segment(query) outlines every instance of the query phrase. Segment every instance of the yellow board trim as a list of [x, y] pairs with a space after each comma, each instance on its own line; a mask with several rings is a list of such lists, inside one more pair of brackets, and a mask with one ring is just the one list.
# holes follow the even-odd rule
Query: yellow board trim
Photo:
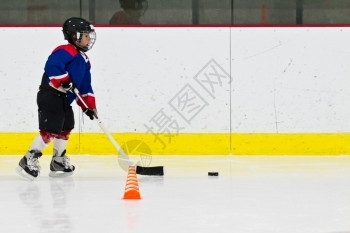
[[[158, 155], [266, 155], [350, 155], [350, 133], [243, 133], [193, 133], [167, 134], [137, 133], [112, 133], [113, 136], [119, 144], [130, 148], [130, 144], [139, 149], [142, 141], [143, 146], [149, 147], [151, 154]], [[115, 148], [104, 133], [72, 133], [68, 145], [67, 150], [70, 155], [79, 154], [108, 155], [114, 155], [118, 153]], [[0, 135], [0, 155], [15, 155], [24, 154], [30, 145], [37, 133], [25, 132], [2, 132]], [[128, 150], [128, 154], [134, 155], [141, 154], [138, 149]], [[43, 151], [44, 154], [52, 154], [52, 142], [50, 146]]]

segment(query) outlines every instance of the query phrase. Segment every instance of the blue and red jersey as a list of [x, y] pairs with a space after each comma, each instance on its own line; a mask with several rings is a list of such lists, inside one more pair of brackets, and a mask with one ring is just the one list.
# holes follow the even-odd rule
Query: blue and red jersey
[[[79, 91], [83, 99], [90, 109], [96, 109], [96, 103], [94, 93], [91, 84], [91, 72], [90, 74], [91, 65], [88, 56], [83, 52], [77, 50], [74, 46], [70, 44], [65, 44], [57, 47], [51, 54], [48, 58], [44, 69], [47, 76], [45, 81], [52, 87], [60, 91], [65, 92], [61, 85], [62, 83], [66, 83], [73, 82]], [[67, 92], [67, 98], [70, 105], [75, 99], [77, 101], [78, 105], [85, 109], [84, 105], [81, 102], [74, 93]]]

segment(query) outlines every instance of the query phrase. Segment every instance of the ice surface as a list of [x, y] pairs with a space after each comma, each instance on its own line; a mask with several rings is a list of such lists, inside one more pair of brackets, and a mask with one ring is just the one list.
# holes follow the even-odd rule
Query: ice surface
[[[134, 201], [122, 199], [126, 180], [126, 172], [118, 164], [116, 156], [93, 156], [89, 155], [71, 156], [71, 163], [76, 166], [76, 172], [72, 177], [60, 178], [48, 178], [50, 156], [44, 155], [40, 160], [42, 171], [40, 177], [32, 182], [27, 181], [17, 175], [14, 170], [21, 156], [0, 156], [0, 210], [1, 232], [16, 233], [60, 233], [115, 232], [210, 233], [232, 232], [239, 233], [269, 233], [273, 232], [286, 233], [350, 233], [350, 156], [183, 156], [153, 156], [151, 166], [164, 165], [167, 173], [162, 177], [138, 176], [142, 199]], [[219, 177], [208, 177], [208, 171], [219, 171]], [[141, 159], [134, 156], [133, 161]]]

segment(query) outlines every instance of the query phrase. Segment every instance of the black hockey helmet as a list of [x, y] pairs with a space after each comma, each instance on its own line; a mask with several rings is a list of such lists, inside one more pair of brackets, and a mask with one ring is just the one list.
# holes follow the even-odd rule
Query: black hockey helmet
[[120, 7], [126, 10], [143, 10], [143, 14], [145, 12], [148, 7], [148, 1], [146, 0], [119, 0], [120, 4]]
[[[81, 18], [75, 17], [74, 17], [67, 19], [64, 23], [62, 27], [62, 29], [64, 35], [64, 39], [69, 41], [68, 42], [70, 43], [77, 47], [77, 49], [85, 52], [91, 49], [93, 46], [96, 40], [96, 34], [92, 24], [86, 20]], [[80, 42], [82, 38], [83, 33], [88, 33], [90, 37], [90, 41], [88, 45], [86, 46], [80, 46], [76, 44], [76, 41]]]

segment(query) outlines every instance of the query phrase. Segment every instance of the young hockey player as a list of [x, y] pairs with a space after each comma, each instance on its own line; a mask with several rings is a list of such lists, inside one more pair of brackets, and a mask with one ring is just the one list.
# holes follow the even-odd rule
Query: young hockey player
[[[47, 60], [45, 65], [44, 72], [37, 96], [39, 128], [39, 134], [34, 139], [28, 151], [20, 161], [16, 171], [21, 175], [31, 180], [37, 177], [40, 172], [40, 167], [38, 159], [42, 156], [42, 151], [52, 140], [53, 144], [53, 155], [50, 166], [50, 176], [67, 176], [72, 174], [75, 169], [66, 155], [66, 148], [70, 133], [74, 126], [74, 115], [71, 105], [74, 99], [88, 117], [93, 120], [96, 113], [96, 105], [94, 93], [91, 84], [90, 61], [85, 53], [93, 47], [96, 39], [95, 31], [92, 25], [86, 20], [81, 18], [74, 17], [66, 20], [63, 25], [63, 29], [64, 39], [70, 43], [56, 47]], [[73, 88], [78, 89], [82, 97], [88, 108], [84, 106], [74, 93]]]

